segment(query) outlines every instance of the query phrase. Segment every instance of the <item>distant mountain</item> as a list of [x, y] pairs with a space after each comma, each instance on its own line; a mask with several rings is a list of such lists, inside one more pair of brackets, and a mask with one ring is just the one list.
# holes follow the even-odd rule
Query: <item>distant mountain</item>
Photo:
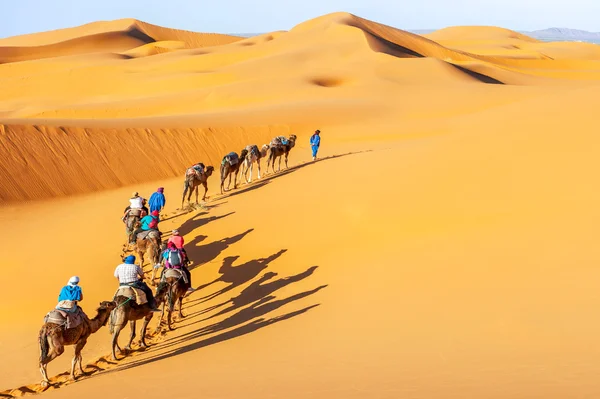
[[579, 41], [600, 42], [600, 32], [592, 32], [581, 30], [565, 28], [557, 28], [555, 27], [542, 30], [538, 30], [527, 32], [519, 32], [540, 40], [549, 41]]
[[[553, 27], [548, 29], [529, 31], [516, 31], [542, 41], [580, 41], [600, 44], [600, 32], [591, 32], [583, 30]], [[434, 32], [437, 29], [409, 29], [408, 32], [423, 35]], [[249, 37], [258, 35], [262, 33], [236, 33], [230, 35], [241, 37]]]

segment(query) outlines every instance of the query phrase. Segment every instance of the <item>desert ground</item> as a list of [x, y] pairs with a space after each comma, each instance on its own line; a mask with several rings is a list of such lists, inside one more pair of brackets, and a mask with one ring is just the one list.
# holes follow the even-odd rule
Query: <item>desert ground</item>
[[[131, 19], [103, 22], [0, 40], [0, 219], [4, 300], [0, 302], [0, 397], [35, 395], [51, 398], [395, 398], [418, 399], [475, 398], [600, 398], [600, 316], [600, 249], [598, 245], [600, 149], [598, 99], [600, 95], [600, 46], [586, 43], [542, 42], [507, 29], [486, 26], [452, 27], [421, 36], [341, 12], [312, 19], [290, 29], [247, 38], [176, 30]], [[184, 319], [176, 319], [174, 331], [155, 331], [157, 315], [149, 325], [149, 350], [134, 350], [118, 362], [111, 361], [108, 326], [92, 335], [82, 353], [86, 374], [74, 383], [67, 378], [74, 347], [48, 365], [52, 385], [44, 391], [40, 385], [38, 334], [45, 314], [55, 306], [58, 292], [72, 275], [79, 275], [84, 293], [83, 310], [93, 317], [100, 301], [111, 301], [118, 284], [113, 275], [125, 238], [121, 215], [133, 190], [146, 198], [160, 186], [168, 199], [159, 228], [165, 233], [177, 227], [185, 239], [196, 291], [184, 299]], [[218, 169], [224, 154], [292, 134], [299, 138], [289, 157], [289, 168], [267, 174], [264, 160], [260, 177], [220, 195]], [[199, 206], [181, 206], [184, 170], [198, 161], [218, 168], [208, 182], [208, 200]], [[320, 128], [322, 143], [317, 162], [311, 159], [309, 136]]]

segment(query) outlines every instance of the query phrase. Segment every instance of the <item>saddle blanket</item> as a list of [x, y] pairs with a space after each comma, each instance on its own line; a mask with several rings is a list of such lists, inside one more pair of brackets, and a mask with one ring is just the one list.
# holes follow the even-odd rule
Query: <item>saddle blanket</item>
[[66, 311], [62, 309], [55, 309], [47, 313], [44, 319], [44, 323], [52, 323], [65, 326], [66, 329], [74, 328], [82, 324], [87, 316], [85, 314], [81, 309], [82, 308], [77, 307], [75, 311], [70, 310]]
[[135, 299], [135, 300], [138, 305], [142, 305], [148, 302], [145, 292], [141, 289], [129, 286], [119, 286], [114, 295], [113, 300], [118, 296], [123, 296], [129, 298]]
[[157, 230], [151, 229], [150, 230], [146, 230], [139, 233], [138, 234], [136, 238], [139, 240], [143, 240], [149, 238], [157, 237], [159, 236]]
[[169, 268], [167, 270], [166, 268], [162, 276], [161, 281], [166, 281], [167, 278], [183, 279], [184, 283], [188, 284], [188, 280], [187, 277], [183, 271], [179, 269]]
[[260, 154], [260, 150], [259, 152], [258, 146], [254, 145], [249, 145], [251, 146], [247, 146], [246, 149], [248, 152], [248, 153], [252, 154], [256, 157], [258, 157]]
[[289, 141], [288, 140], [288, 139], [283, 136], [277, 136], [279, 137], [275, 137], [271, 142], [271, 144], [272, 146], [287, 145]]
[[226, 161], [232, 166], [238, 163], [239, 161], [239, 157], [237, 153], [233, 152], [230, 152], [225, 158]]

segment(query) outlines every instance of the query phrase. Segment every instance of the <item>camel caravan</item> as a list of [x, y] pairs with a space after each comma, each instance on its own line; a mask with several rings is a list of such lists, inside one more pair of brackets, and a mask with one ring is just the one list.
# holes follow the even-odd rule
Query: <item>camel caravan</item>
[[[129, 351], [136, 335], [136, 322], [142, 321], [139, 344], [141, 348], [147, 347], [145, 338], [147, 327], [154, 314], [160, 311], [160, 317], [156, 332], [160, 331], [165, 311], [167, 328], [172, 331], [172, 316], [177, 306], [179, 318], [183, 318], [182, 301], [185, 296], [194, 291], [188, 266], [190, 261], [184, 248], [184, 240], [177, 230], [173, 230], [170, 238], [164, 243], [158, 226], [160, 222], [160, 211], [166, 202], [161, 188], [150, 198], [150, 204], [135, 191], [131, 197], [121, 219], [125, 226], [126, 238], [121, 257], [124, 262], [115, 268], [114, 276], [120, 281], [111, 301], [101, 301], [94, 317], [90, 319], [77, 304], [84, 299], [78, 276], [73, 276], [60, 291], [57, 307], [46, 314], [38, 337], [40, 353], [39, 365], [42, 378], [41, 387], [47, 387], [50, 383], [47, 373], [47, 364], [64, 352], [65, 346], [74, 345], [75, 349], [71, 367], [70, 378], [75, 381], [77, 365], [80, 374], [84, 374], [81, 353], [89, 336], [108, 324], [112, 340], [112, 360], [118, 360], [116, 352], [123, 353]], [[289, 153], [295, 145], [297, 137], [293, 134], [288, 137], [279, 136], [260, 148], [256, 145], [247, 145], [240, 153], [230, 152], [222, 158], [220, 167], [221, 181], [220, 187], [223, 194], [225, 180], [229, 179], [226, 191], [230, 189], [232, 177], [236, 189], [239, 178], [244, 178], [248, 184], [252, 182], [253, 166], [257, 164], [257, 177], [261, 179], [261, 159], [267, 158], [267, 174], [270, 166], [275, 173], [275, 162], [279, 158], [278, 171], [281, 171], [281, 161], [283, 156], [287, 169]], [[204, 186], [203, 202], [208, 190], [208, 179], [214, 171], [214, 167], [199, 163], [186, 170], [182, 200], [182, 209], [186, 194], [189, 203], [194, 190], [197, 204], [199, 186]], [[119, 334], [129, 323], [130, 335], [124, 351], [118, 344]], [[144, 265], [147, 259], [153, 268], [149, 283], [156, 288], [154, 293], [145, 282]], [[162, 267], [162, 271], [157, 283], [157, 271]], [[136, 255], [124, 256], [129, 251]], [[157, 193], [157, 202], [153, 197]]]

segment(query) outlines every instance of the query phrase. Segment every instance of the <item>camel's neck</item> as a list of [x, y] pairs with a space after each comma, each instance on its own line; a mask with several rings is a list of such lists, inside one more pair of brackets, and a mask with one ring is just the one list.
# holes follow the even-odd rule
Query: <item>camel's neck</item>
[[90, 320], [90, 325], [91, 333], [94, 333], [98, 331], [104, 324], [109, 316], [109, 312], [105, 310], [101, 310], [94, 318]]

